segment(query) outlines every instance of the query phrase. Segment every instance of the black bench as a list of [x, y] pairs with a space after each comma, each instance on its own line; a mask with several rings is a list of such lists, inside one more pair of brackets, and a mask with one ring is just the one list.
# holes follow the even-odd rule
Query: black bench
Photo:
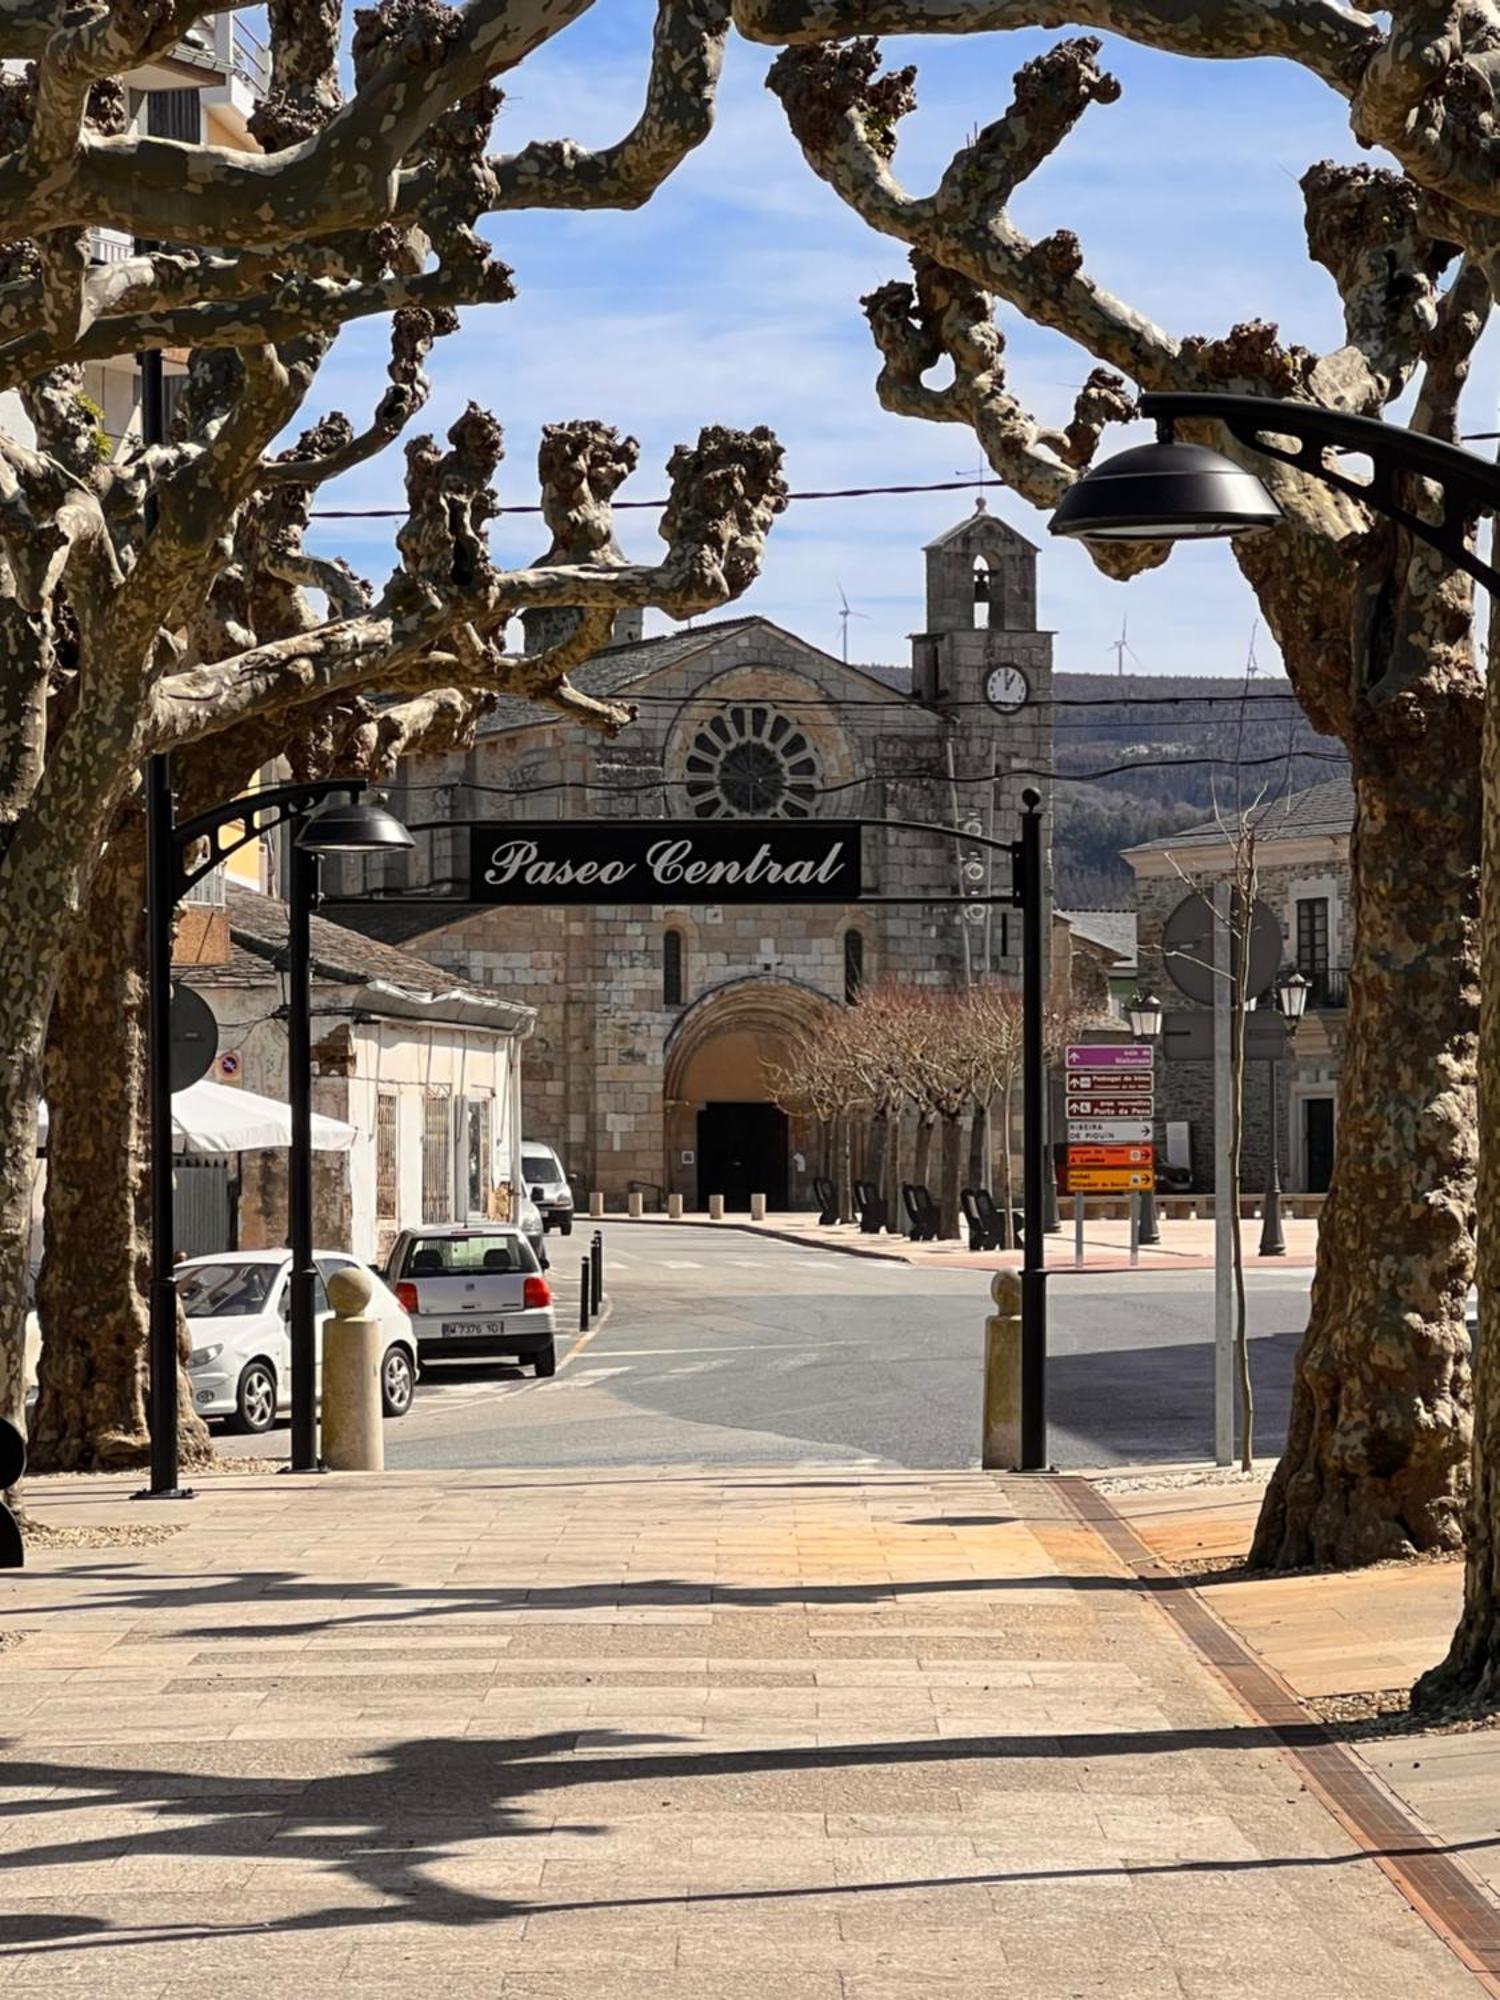
[[877, 1234], [888, 1225], [887, 1204], [877, 1184], [868, 1180], [856, 1180], [854, 1184], [854, 1196], [862, 1233]]
[[837, 1182], [826, 1176], [815, 1176], [813, 1182], [813, 1191], [819, 1206], [818, 1224], [825, 1226], [837, 1223], [839, 1219], [839, 1203]]
[[970, 1250], [998, 1250], [1021, 1245], [1023, 1231], [1023, 1218], [1020, 1210], [1012, 1211], [1009, 1244], [1006, 1240], [1004, 1212], [998, 1209], [988, 1188], [969, 1187], [962, 1190], [961, 1201], [969, 1233]]
[[937, 1241], [941, 1218], [940, 1212], [925, 1184], [902, 1183], [902, 1198], [908, 1219], [908, 1238], [913, 1241]]

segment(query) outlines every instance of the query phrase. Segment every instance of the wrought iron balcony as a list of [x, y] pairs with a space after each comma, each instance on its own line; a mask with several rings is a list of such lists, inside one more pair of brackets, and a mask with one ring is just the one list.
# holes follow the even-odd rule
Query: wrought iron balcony
[[1299, 968], [1309, 983], [1308, 1008], [1322, 1010], [1343, 1010], [1347, 1005], [1347, 984], [1349, 967], [1338, 966], [1317, 968]]

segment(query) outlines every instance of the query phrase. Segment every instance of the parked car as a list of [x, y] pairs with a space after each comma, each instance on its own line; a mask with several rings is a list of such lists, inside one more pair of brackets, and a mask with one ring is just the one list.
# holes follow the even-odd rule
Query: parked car
[[547, 1145], [522, 1140], [522, 1172], [526, 1190], [540, 1211], [545, 1230], [555, 1226], [563, 1236], [571, 1234], [573, 1224], [574, 1200], [567, 1176], [555, 1151]]
[[402, 1309], [410, 1316], [421, 1358], [513, 1358], [531, 1362], [537, 1376], [551, 1376], [556, 1370], [555, 1321], [551, 1288], [527, 1235], [516, 1224], [429, 1227], [404, 1231], [394, 1242], [385, 1275]]
[[[188, 1366], [194, 1408], [203, 1417], [225, 1419], [233, 1429], [255, 1434], [269, 1430], [278, 1414], [290, 1408], [291, 1376], [289, 1254], [285, 1249], [218, 1253], [182, 1261], [173, 1272], [192, 1342]], [[406, 1314], [379, 1275], [371, 1272], [374, 1288], [370, 1310], [381, 1322], [385, 1341], [381, 1367], [382, 1404], [386, 1417], [403, 1417], [411, 1407], [419, 1365], [417, 1340]], [[367, 1268], [345, 1253], [318, 1252], [315, 1301], [318, 1329], [331, 1314], [325, 1279], [339, 1268]]]

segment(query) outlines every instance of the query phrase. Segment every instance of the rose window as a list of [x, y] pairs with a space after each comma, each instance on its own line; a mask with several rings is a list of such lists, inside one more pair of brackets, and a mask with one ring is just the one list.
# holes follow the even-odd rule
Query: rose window
[[809, 817], [814, 811], [819, 766], [805, 734], [786, 716], [766, 704], [733, 704], [707, 722], [694, 736], [685, 763], [685, 788], [690, 809], [699, 817]]

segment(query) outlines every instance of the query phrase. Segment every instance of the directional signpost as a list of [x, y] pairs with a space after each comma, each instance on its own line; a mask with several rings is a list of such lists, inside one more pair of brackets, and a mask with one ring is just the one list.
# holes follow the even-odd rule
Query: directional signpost
[[1151, 1044], [1071, 1044], [1066, 1051], [1065, 1071], [1068, 1190], [1074, 1193], [1097, 1192], [1135, 1193], [1152, 1188], [1154, 1173], [1152, 1133], [1154, 1058]]

